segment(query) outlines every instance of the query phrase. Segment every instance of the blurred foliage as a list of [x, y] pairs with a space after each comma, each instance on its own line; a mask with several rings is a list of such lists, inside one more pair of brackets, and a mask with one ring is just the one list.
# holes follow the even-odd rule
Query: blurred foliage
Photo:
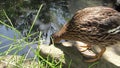
[[33, 9], [34, 7], [34, 9], [38, 8], [38, 7], [41, 3], [40, 2], [42, 1], [38, 0], [0, 0], [0, 19], [5, 20], [5, 16], [4, 15], [3, 10], [5, 10], [7, 14], [10, 18], [12, 20], [21, 14], [21, 10], [26, 9]]

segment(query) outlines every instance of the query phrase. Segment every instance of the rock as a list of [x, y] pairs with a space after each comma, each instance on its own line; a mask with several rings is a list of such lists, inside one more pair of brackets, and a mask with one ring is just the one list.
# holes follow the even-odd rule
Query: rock
[[[74, 68], [120, 68], [120, 60], [119, 62], [120, 58], [120, 43], [117, 44], [113, 46], [107, 47], [107, 50], [106, 51], [100, 60], [95, 62], [91, 63], [84, 62], [84, 58], [85, 59], [82, 54], [83, 54], [85, 53], [80, 53], [80, 48], [78, 49], [79, 46], [74, 44], [79, 42], [78, 41], [76, 42], [64, 42], [61, 44], [49, 45], [51, 46], [45, 45], [40, 45], [40, 53], [43, 57], [47, 57], [49, 55], [51, 57], [57, 59], [55, 60], [60, 60], [62, 62], [63, 62], [63, 68], [69, 68], [67, 67]], [[95, 50], [99, 50], [97, 46], [94, 47]], [[94, 53], [88, 52], [89, 55], [89, 53], [93, 55], [94, 55]], [[86, 52], [85, 54], [87, 54]], [[80, 42], [79, 43], [80, 45]], [[61, 60], [62, 59], [62, 61]]]

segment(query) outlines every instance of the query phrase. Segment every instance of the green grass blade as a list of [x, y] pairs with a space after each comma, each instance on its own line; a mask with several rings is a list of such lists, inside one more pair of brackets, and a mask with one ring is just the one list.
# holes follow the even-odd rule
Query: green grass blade
[[93, 66], [99, 63], [100, 62], [96, 62], [92, 64], [87, 68], [92, 68]]
[[5, 15], [7, 19], [11, 25], [13, 27], [14, 27], [10, 19], [4, 9], [3, 12]]
[[4, 38], [9, 40], [13, 41], [15, 40], [11, 38], [3, 35], [1, 33], [0, 36]]
[[42, 4], [39, 9], [37, 13], [37, 15], [36, 15], [31, 27], [30, 28], [28, 35], [30, 34], [33, 27], [37, 19], [41, 9], [42, 9], [43, 5], [44, 4]]

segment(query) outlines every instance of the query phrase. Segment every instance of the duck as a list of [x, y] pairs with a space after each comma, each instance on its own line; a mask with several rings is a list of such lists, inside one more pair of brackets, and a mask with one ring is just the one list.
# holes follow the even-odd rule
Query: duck
[[62, 28], [57, 32], [56, 31], [53, 35], [52, 33], [52, 38], [54, 42], [55, 43], [59, 43], [62, 39], [66, 40], [79, 41], [84, 43], [87, 44], [88, 50], [90, 47], [91, 46], [99, 46], [101, 51], [94, 57], [96, 58], [89, 59], [85, 61], [88, 62], [94, 62], [100, 59], [105, 51], [107, 46], [111, 46], [118, 43], [119, 42], [120, 42], [120, 13], [114, 9], [109, 7], [99, 6], [95, 6], [97, 7], [88, 7], [77, 11], [73, 16], [68, 23], [64, 24]]

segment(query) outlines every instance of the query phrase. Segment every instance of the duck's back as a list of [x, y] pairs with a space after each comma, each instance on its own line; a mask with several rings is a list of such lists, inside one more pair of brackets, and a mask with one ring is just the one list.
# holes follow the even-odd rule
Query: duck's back
[[71, 27], [74, 23], [76, 25], [74, 26], [79, 25], [83, 25], [87, 24], [85, 25], [90, 24], [88, 25], [95, 24], [102, 24], [109, 23], [104, 21], [107, 20], [111, 19], [111, 17], [115, 19], [115, 18], [118, 19], [115, 17], [119, 17], [120, 15], [120, 13], [118, 16], [118, 12], [115, 10], [111, 8], [99, 6], [100, 7], [90, 7], [77, 11], [70, 21], [69, 24], [71, 24]]
[[68, 36], [64, 36], [66, 39], [81, 40], [81, 39], [86, 40], [93, 40], [102, 41], [116, 37], [117, 34], [120, 33], [120, 13], [115, 10], [111, 8], [105, 7], [101, 7], [102, 6], [98, 7], [91, 7], [80, 10], [77, 12], [75, 14], [69, 22], [65, 25], [66, 29], [66, 30], [65, 34]]

